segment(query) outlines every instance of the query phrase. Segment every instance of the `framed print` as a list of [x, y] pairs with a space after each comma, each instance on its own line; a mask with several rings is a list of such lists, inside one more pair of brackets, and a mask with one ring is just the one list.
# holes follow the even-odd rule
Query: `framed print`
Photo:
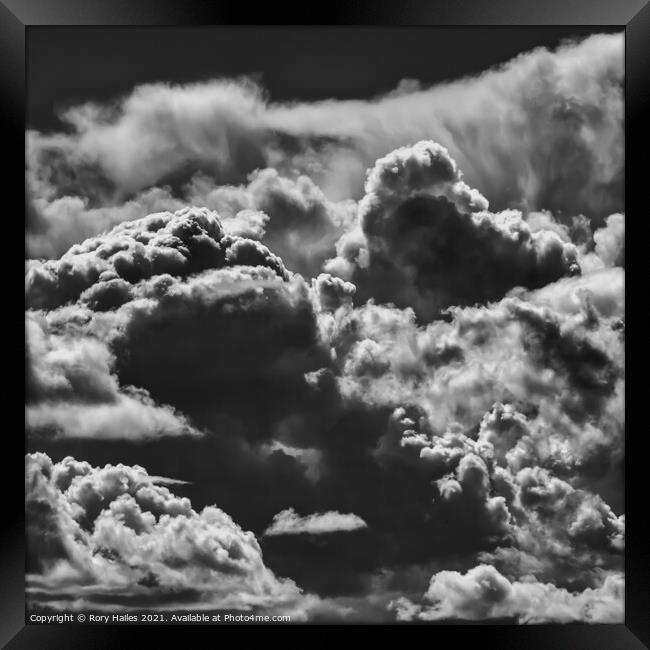
[[[14, 427], [7, 427], [8, 509], [3, 536], [1, 640], [7, 648], [136, 647], [175, 635], [188, 645], [197, 635], [257, 628], [376, 627], [402, 634], [423, 630], [436, 643], [479, 643], [496, 648], [639, 649], [650, 647], [648, 542], [642, 528], [645, 511], [643, 434], [625, 435], [626, 410], [643, 408], [638, 381], [627, 382], [626, 349], [641, 359], [645, 349], [634, 301], [626, 301], [626, 269], [644, 254], [626, 248], [626, 213], [640, 224], [648, 84], [650, 10], [644, 2], [358, 2], [321, 7], [249, 7], [231, 2], [1, 1], [2, 100], [8, 168], [5, 191], [17, 204], [4, 220], [8, 229], [25, 210], [24, 259], [6, 262], [8, 271], [24, 265], [24, 318], [9, 300], [5, 319], [24, 343], [25, 435], [16, 451]], [[6, 250], [22, 256], [9, 229]]]

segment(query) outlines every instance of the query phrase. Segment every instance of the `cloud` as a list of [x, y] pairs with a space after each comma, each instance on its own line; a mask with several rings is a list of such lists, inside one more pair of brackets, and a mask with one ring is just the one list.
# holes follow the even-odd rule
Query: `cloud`
[[144, 279], [168, 273], [182, 277], [209, 269], [241, 265], [264, 266], [276, 272], [279, 277], [288, 277], [280, 259], [256, 241], [226, 235], [216, 215], [207, 209], [184, 208], [174, 213], [159, 213], [117, 225], [106, 234], [91, 238], [73, 246], [60, 259], [44, 261], [30, 260], [27, 265], [26, 288], [28, 306], [35, 309], [57, 307], [81, 298], [95, 309], [102, 310], [111, 309], [130, 300], [130, 285]]
[[520, 213], [512, 210], [495, 214], [487, 211], [488, 203], [480, 193], [466, 185], [455, 162], [444, 147], [432, 141], [421, 141], [411, 147], [403, 147], [378, 160], [368, 175], [365, 195], [359, 205], [357, 229], [349, 231], [337, 243], [338, 256], [326, 265], [326, 270], [350, 280], [357, 286], [357, 299], [361, 304], [370, 298], [402, 307], [412, 306], [420, 318], [430, 320], [450, 305], [465, 305], [497, 299], [519, 284], [533, 290], [563, 276], [579, 273], [576, 248], [550, 230], [531, 231]]
[[[262, 144], [269, 136], [259, 118], [265, 107], [261, 89], [244, 79], [176, 87], [165, 84], [150, 84], [138, 87], [130, 95], [120, 99], [113, 105], [84, 104], [68, 109], [62, 117], [71, 128], [72, 134], [48, 134], [30, 133], [30, 157], [38, 163], [45, 157], [46, 169], [37, 174], [37, 179], [53, 182], [58, 188], [83, 186], [85, 178], [82, 172], [91, 177], [98, 171], [113, 185], [127, 190], [137, 190], [153, 184], [189, 163], [220, 174], [222, 182], [242, 168], [253, 169], [264, 165]], [[42, 179], [43, 171], [50, 175]]]
[[345, 514], [334, 511], [311, 514], [303, 517], [297, 514], [294, 509], [290, 508], [277, 513], [273, 518], [272, 522], [266, 530], [264, 534], [268, 536], [305, 534], [318, 535], [337, 532], [352, 531], [367, 527], [366, 523], [359, 517], [351, 513]]
[[623, 345], [620, 326], [622, 314], [622, 276], [619, 269], [612, 269], [593, 278], [567, 279], [536, 292], [523, 293], [521, 298], [510, 297], [484, 307], [452, 308], [447, 319], [435, 321], [427, 326], [418, 326], [412, 311], [371, 304], [321, 315], [321, 330], [332, 346], [341, 375], [338, 382], [343, 394], [374, 404], [385, 404], [394, 407], [416, 405], [435, 433], [440, 436], [454, 423], [469, 428], [477, 425], [495, 402], [519, 404], [533, 419], [551, 417], [556, 433], [566, 432], [567, 439], [577, 441], [587, 419], [610, 432], [612, 444], [619, 444], [622, 432], [619, 413], [623, 378]]
[[268, 437], [301, 394], [304, 398], [304, 409], [308, 411], [310, 389], [303, 374], [328, 364], [327, 351], [321, 346], [308, 287], [297, 275], [292, 281], [281, 260], [259, 242], [225, 234], [216, 214], [205, 209], [184, 209], [174, 213], [161, 213], [118, 225], [109, 232], [72, 247], [60, 260], [29, 263], [27, 273], [27, 303], [32, 307], [29, 331], [32, 381], [28, 423], [34, 431], [56, 430], [63, 436], [110, 437], [116, 435], [127, 438], [193, 430], [195, 426], [234, 429], [248, 438]]
[[[587, 490], [576, 488], [555, 474], [562, 467], [542, 468], [538, 457], [521, 461], [522, 441], [529, 438], [528, 420], [513, 409], [499, 405], [481, 421], [477, 437], [459, 432], [419, 439], [409, 433], [404, 443], [420, 450], [420, 458], [432, 477], [443, 476], [434, 482], [436, 489], [432, 514], [445, 520], [448, 536], [479, 535], [494, 542], [495, 551], [484, 551], [478, 554], [483, 561], [500, 566], [502, 571], [510, 576], [533, 575], [574, 588], [583, 589], [596, 583], [602, 569], [621, 570], [625, 531], [623, 522], [600, 497]], [[545, 443], [537, 440], [529, 446], [538, 448]]]
[[320, 273], [318, 277], [312, 280], [312, 289], [318, 310], [323, 311], [334, 311], [344, 304], [351, 305], [353, 297], [356, 292], [356, 286], [339, 278], [327, 273]]
[[197, 513], [187, 498], [176, 496], [139, 466], [109, 465], [102, 468], [68, 458], [54, 464], [46, 454], [32, 454], [26, 456], [26, 501], [28, 536], [28, 601], [31, 607], [42, 604], [64, 609], [105, 608], [130, 610], [154, 605], [158, 609], [180, 608], [204, 609], [273, 610], [293, 607], [303, 596], [292, 580], [278, 578], [265, 566], [259, 545], [254, 535], [241, 529], [228, 515], [215, 506], [207, 506]]
[[[569, 43], [552, 52], [542, 48], [521, 55], [502, 66], [479, 75], [426, 89], [400, 93], [370, 101], [324, 101], [313, 104], [301, 103], [279, 108], [273, 116], [273, 125], [297, 135], [306, 133], [338, 138], [365, 152], [364, 166], [388, 150], [424, 139], [432, 138], [444, 145], [466, 173], [469, 184], [482, 188], [488, 199], [500, 209], [516, 206], [564, 212], [567, 216], [580, 213], [603, 217], [621, 208], [623, 168], [622, 145], [622, 123], [623, 37], [619, 34], [592, 36], [578, 43]], [[331, 168], [342, 163], [341, 176], [350, 175], [349, 148], [332, 155]]]
[[[290, 280], [281, 259], [257, 241], [226, 235], [216, 214], [206, 209], [184, 209], [177, 212], [156, 214], [124, 224], [75, 246], [59, 260], [29, 263], [26, 280], [30, 319], [31, 400], [27, 421], [33, 432], [58, 432], [58, 436], [135, 438], [200, 429], [224, 430], [251, 441], [270, 440], [279, 426], [300, 427], [299, 417], [310, 411], [313, 393], [304, 375], [330, 363], [327, 349], [321, 345], [309, 286], [297, 275]], [[282, 423], [288, 417], [296, 419], [295, 424]]]
[[568, 216], [583, 213], [597, 220], [622, 209], [623, 165], [622, 134], [623, 106], [623, 34], [594, 35], [580, 42], [565, 44], [553, 52], [540, 47], [481, 75], [427, 88], [412, 87], [371, 100], [272, 103], [261, 88], [248, 80], [218, 80], [181, 86], [155, 83], [139, 87], [110, 105], [84, 104], [68, 109], [63, 116], [69, 132], [50, 134], [29, 132], [29, 161], [33, 187], [55, 186], [59, 195], [111, 196], [115, 191], [130, 193], [201, 171], [216, 179], [218, 184], [241, 182], [250, 171], [270, 166], [282, 171], [295, 170], [313, 177], [334, 199], [359, 197], [366, 167], [382, 154], [403, 145], [431, 137], [448, 148], [474, 186], [481, 187], [498, 209], [521, 207], [559, 211]]
[[619, 212], [608, 216], [603, 227], [596, 230], [593, 234], [593, 250], [588, 250], [581, 259], [581, 263], [585, 268], [594, 269], [616, 267], [624, 267], [625, 249], [625, 216]]
[[597, 313], [606, 318], [624, 319], [624, 307], [625, 293], [624, 289], [625, 273], [623, 268], [617, 267], [606, 269], [600, 268], [579, 277], [565, 278], [550, 284], [534, 292], [531, 296], [536, 303], [546, 305], [561, 313], [570, 314], [578, 314], [589, 308], [595, 309]]
[[26, 425], [32, 434], [77, 438], [106, 439], [127, 437], [134, 441], [158, 439], [162, 436], [201, 436], [201, 432], [192, 426], [186, 417], [171, 406], [157, 404], [145, 389], [120, 384], [115, 374], [115, 357], [106, 344], [93, 337], [79, 337], [51, 332], [46, 320], [29, 313], [26, 320], [27, 340], [27, 380]]
[[[49, 423], [65, 430], [60, 435], [103, 435], [136, 438], [140, 429], [119, 426], [129, 422], [134, 399], [144, 409], [159, 404], [168, 404], [145, 430], [158, 432], [167, 414], [178, 431], [198, 429], [225, 430], [251, 440], [268, 440], [286, 415], [310, 411], [312, 398], [304, 374], [329, 363], [326, 349], [319, 342], [316, 322], [306, 287], [299, 279], [292, 283], [284, 282], [267, 267], [243, 267], [209, 271], [186, 280], [163, 275], [128, 286], [130, 299], [115, 310], [93, 311], [91, 302], [73, 304], [48, 313], [38, 326], [38, 311], [31, 316], [30, 355], [33, 380], [30, 390], [31, 401], [29, 421], [37, 431]], [[174, 412], [182, 413], [177, 423], [171, 416]]]
[[253, 172], [243, 185], [217, 185], [213, 177], [197, 173], [176, 197], [169, 187], [153, 187], [140, 192], [125, 202], [113, 200], [107, 205], [93, 206], [86, 196], [69, 195], [51, 199], [45, 196], [34, 197], [32, 203], [32, 217], [27, 235], [27, 247], [30, 257], [54, 259], [59, 257], [80, 240], [105, 233], [121, 222], [138, 220], [156, 212], [177, 212], [189, 205], [199, 208], [206, 208], [217, 213], [225, 234], [260, 241], [280, 255], [291, 270], [307, 276], [316, 276], [325, 260], [333, 254], [335, 243], [352, 220], [356, 209], [355, 201], [330, 202], [308, 176], [287, 177], [270, 168]]
[[428, 590], [424, 595], [423, 604], [415, 604], [407, 599], [396, 600], [391, 606], [396, 610], [398, 619], [427, 621], [451, 619], [471, 620], [502, 619], [515, 619], [520, 623], [565, 623], [569, 622], [602, 623], [621, 623], [623, 619], [624, 580], [621, 573], [613, 573], [605, 575], [600, 586], [575, 593], [558, 588], [551, 584], [541, 583], [532, 578], [511, 582], [490, 565], [478, 565], [464, 574], [454, 571], [441, 571], [433, 576]]
[[[612, 500], [619, 512], [623, 506], [621, 466], [624, 454], [622, 299], [622, 269], [609, 269], [579, 278], [564, 279], [547, 287], [479, 307], [450, 309], [445, 319], [418, 326], [413, 311], [369, 303], [357, 308], [345, 304], [319, 315], [321, 333], [333, 348], [333, 376], [345, 404], [364, 404], [366, 417], [376, 414], [372, 425], [357, 424], [353, 443], [334, 448], [324, 439], [324, 483], [330, 491], [341, 491], [346, 506], [388, 536], [398, 535], [413, 562], [426, 544], [427, 553], [450, 561], [455, 553], [484, 553], [484, 561], [497, 564], [514, 578], [530, 573], [567, 589], [595, 586], [599, 566], [621, 571], [624, 522], [606, 503]], [[526, 499], [529, 472], [566, 494], [566, 501], [544, 510]], [[583, 520], [591, 521], [600, 534], [577, 534]], [[361, 433], [366, 425], [373, 427], [363, 443]], [[347, 494], [343, 485], [355, 485], [355, 496]], [[397, 491], [402, 497], [394, 502], [388, 493]], [[345, 469], [354, 463], [355, 479]], [[384, 494], [379, 481], [391, 486]]]
[[78, 242], [107, 231], [117, 224], [138, 219], [157, 212], [181, 210], [187, 203], [172, 196], [168, 189], [154, 187], [144, 191], [126, 202], [109, 205], [92, 206], [88, 198], [83, 195], [66, 195], [50, 200], [42, 195], [32, 197], [28, 226], [26, 247], [30, 257], [56, 259]]
[[612, 214], [606, 220], [606, 226], [594, 232], [595, 250], [596, 253], [607, 267], [624, 266], [624, 215], [620, 214]]
[[[356, 205], [354, 201], [331, 202], [309, 176], [303, 174], [293, 178], [280, 175], [277, 170], [269, 168], [251, 173], [247, 185], [231, 186], [216, 186], [213, 179], [203, 175], [195, 177], [187, 190], [187, 200], [192, 204], [216, 210], [221, 216], [224, 227], [260, 240], [282, 258], [287, 268], [308, 277], [318, 275], [324, 261], [333, 254], [335, 243], [353, 220], [356, 212]], [[264, 225], [250, 226], [250, 214], [265, 214]]]
[[[315, 547], [306, 535], [263, 536], [269, 567], [324, 597], [354, 597], [369, 588], [370, 576], [386, 565], [399, 571], [430, 566], [432, 554], [439, 558], [437, 569], [445, 570], [456, 556], [493, 563], [511, 580], [530, 573], [561, 588], [595, 588], [600, 569], [621, 570], [624, 524], [596, 495], [611, 479], [614, 499], [621, 495], [614, 478], [623, 452], [621, 300], [622, 269], [598, 270], [599, 277], [565, 278], [538, 291], [521, 291], [494, 304], [450, 309], [442, 320], [419, 326], [412, 310], [371, 303], [354, 307], [355, 285], [324, 273], [308, 284], [300, 278], [251, 261], [245, 249], [232, 253], [235, 264], [186, 273], [186, 265], [171, 273], [113, 279], [118, 298], [109, 302], [104, 278], [78, 292], [76, 300], [37, 313], [52, 342], [50, 356], [83, 358], [83, 368], [101, 367], [101, 378], [76, 382], [86, 390], [145, 391], [154, 404], [168, 405], [204, 436], [191, 438], [167, 435], [144, 447], [127, 446], [137, 433], [124, 426], [112, 449], [93, 435], [93, 456], [150, 466], [153, 473], [190, 480], [193, 501], [208, 505], [217, 500], [235, 517], [261, 533], [277, 512], [350, 513], [373, 525], [345, 541]], [[574, 494], [558, 509], [566, 513], [563, 519], [544, 519], [538, 506], [523, 502], [525, 469], [542, 469], [541, 481], [562, 480], [562, 493]], [[67, 433], [63, 429], [54, 440], [31, 439], [60, 458]], [[51, 387], [61, 404], [89, 401], [92, 397]], [[106, 263], [92, 259], [114, 237], [97, 238], [87, 256], [89, 266]], [[316, 557], [320, 567], [334, 566], [347, 578], [334, 584], [328, 571], [313, 568]], [[140, 234], [142, 225], [125, 235], [125, 251]], [[547, 545], [538, 544], [541, 529], [553, 531]], [[240, 245], [258, 251], [259, 242], [242, 239]], [[260, 495], [253, 505], [246, 496], [253, 490]], [[48, 369], [49, 355], [35, 350]], [[76, 430], [63, 419], [58, 426]]]
[[68, 114], [69, 133], [28, 135], [28, 180], [33, 202], [27, 242], [36, 258], [26, 262], [27, 370], [28, 495], [30, 600], [60, 608], [227, 608], [290, 612], [317, 620], [470, 619], [620, 621], [625, 523], [622, 474], [624, 457], [624, 217], [622, 211], [622, 36], [598, 36], [551, 51], [537, 50], [485, 74], [428, 89], [413, 85], [369, 101], [274, 104], [257, 85], [239, 80], [180, 86], [157, 84], [137, 89], [112, 105], [75, 107]]

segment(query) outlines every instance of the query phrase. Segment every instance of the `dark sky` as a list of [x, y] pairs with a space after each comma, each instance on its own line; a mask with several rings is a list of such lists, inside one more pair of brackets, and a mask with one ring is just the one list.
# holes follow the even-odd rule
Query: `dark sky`
[[578, 27], [395, 28], [309, 27], [263, 27], [147, 28], [31, 27], [28, 31], [28, 125], [39, 130], [59, 129], [56, 110], [68, 105], [91, 100], [103, 100], [126, 93], [138, 84], [158, 81], [189, 82], [222, 76], [255, 75], [269, 91], [273, 100], [340, 98], [363, 98], [390, 91], [402, 78], [413, 78], [428, 84], [476, 73], [538, 46], [556, 47], [563, 39], [607, 31], [620, 31], [620, 27], [610, 28]]

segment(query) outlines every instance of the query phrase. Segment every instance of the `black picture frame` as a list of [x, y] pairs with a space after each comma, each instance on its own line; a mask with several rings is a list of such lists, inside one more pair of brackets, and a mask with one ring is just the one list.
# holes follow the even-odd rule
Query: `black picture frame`
[[[625, 92], [626, 212], [633, 215], [627, 260], [633, 271], [627, 277], [636, 277], [636, 243], [644, 240], [639, 231], [643, 219], [647, 219], [647, 206], [641, 206], [645, 188], [641, 178], [647, 164], [646, 114], [650, 103], [650, 5], [648, 0], [364, 0], [331, 0], [318, 6], [311, 3], [269, 3], [259, 8], [231, 0], [0, 0], [0, 109], [6, 167], [4, 193], [14, 209], [3, 216], [5, 237], [21, 236], [15, 215], [26, 206], [21, 188], [25, 177], [17, 162], [25, 153], [26, 36], [30, 27], [46, 25], [143, 26], [245, 25], [253, 19], [257, 25], [301, 25], [536, 26], [540, 25], [619, 26], [625, 30]], [[627, 439], [626, 466], [626, 560], [625, 625], [540, 625], [536, 626], [450, 625], [426, 626], [425, 632], [433, 643], [473, 644], [501, 649], [526, 649], [617, 650], [650, 648], [650, 547], [642, 523], [646, 517], [644, 431], [637, 429]], [[17, 472], [16, 482], [7, 480], [0, 554], [0, 642], [7, 648], [122, 648], [142, 644], [152, 648], [158, 637], [181, 633], [182, 644], [191, 644], [195, 633], [207, 630], [199, 625], [173, 629], [169, 626], [25, 625], [23, 494], [9, 485], [19, 484], [25, 445], [13, 426], [5, 426], [5, 474]], [[647, 345], [641, 330], [643, 321], [634, 315], [639, 308], [628, 302], [631, 317], [626, 325], [626, 343], [635, 358], [644, 359]], [[10, 396], [21, 387], [7, 367], [6, 410], [19, 409], [19, 395]], [[642, 383], [626, 382], [630, 412], [643, 408]], [[5, 284], [5, 292], [19, 300], [20, 284], [14, 273], [21, 261], [6, 261], [10, 281]], [[7, 305], [7, 322], [15, 323], [17, 341], [24, 341], [24, 324], [18, 308]], [[222, 634], [224, 627], [208, 627], [208, 635]], [[419, 626], [399, 625], [398, 635]], [[13, 254], [23, 255], [18, 245]]]

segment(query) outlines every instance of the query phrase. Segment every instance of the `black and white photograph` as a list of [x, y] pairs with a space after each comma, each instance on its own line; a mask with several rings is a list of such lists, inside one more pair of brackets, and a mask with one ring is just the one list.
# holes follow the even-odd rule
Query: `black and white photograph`
[[27, 40], [25, 282], [26, 389], [25, 438], [26, 620], [91, 622], [341, 624], [622, 624], [625, 619], [625, 156], [624, 136], [625, 34], [621, 27], [281, 27], [113, 28], [33, 27]]

